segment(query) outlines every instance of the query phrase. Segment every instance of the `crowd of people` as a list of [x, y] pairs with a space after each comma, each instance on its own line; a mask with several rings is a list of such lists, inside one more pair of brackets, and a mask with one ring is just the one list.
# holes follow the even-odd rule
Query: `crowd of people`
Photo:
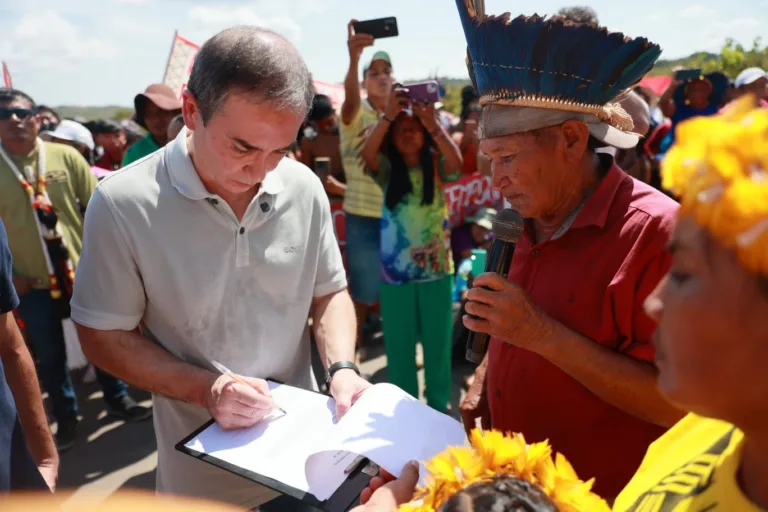
[[[135, 97], [132, 121], [64, 119], [19, 89], [0, 90], [0, 490], [55, 488], [59, 453], [75, 446], [79, 417], [62, 321], [71, 317], [110, 414], [130, 422], [153, 417], [158, 448], [157, 491], [258, 507], [277, 497], [275, 492], [178, 453], [174, 444], [212, 417], [227, 430], [255, 425], [275, 408], [266, 378], [316, 390], [309, 346], [316, 343], [325, 372], [324, 389], [334, 397], [340, 418], [369, 387], [358, 368], [365, 328], [381, 322], [389, 381], [418, 398], [418, 368], [424, 366], [426, 404], [449, 415], [455, 350], [472, 330], [493, 337], [486, 356], [469, 381], [459, 412], [472, 445], [450, 450], [431, 463], [427, 486], [416, 489], [418, 465], [406, 467], [398, 480], [384, 473], [362, 494], [362, 510], [486, 511], [507, 510], [756, 510], [768, 508], [768, 443], [763, 378], [768, 240], [768, 73], [755, 67], [736, 75], [680, 73], [660, 98], [637, 84], [661, 55], [658, 45], [600, 29], [594, 12], [580, 7], [549, 17], [486, 18], [465, 0], [456, 0], [467, 41], [471, 84], [463, 89], [461, 115], [451, 124], [436, 104], [415, 100], [396, 76], [394, 61], [372, 36], [347, 27], [349, 63], [342, 105], [315, 93], [306, 63], [290, 43], [271, 31], [250, 27], [226, 29], [202, 45], [181, 98], [165, 84], [152, 84]], [[507, 278], [473, 269], [473, 255], [491, 245], [495, 212], [506, 205], [526, 219]], [[487, 175], [506, 202], [474, 210], [459, 226], [452, 226], [444, 187], [476, 173]], [[130, 396], [127, 383], [153, 393], [153, 407], [143, 407]], [[344, 209], [345, 245], [340, 249], [331, 208]], [[41, 397], [38, 376], [57, 426], [52, 438]], [[219, 373], [213, 362], [222, 362], [239, 377]]]

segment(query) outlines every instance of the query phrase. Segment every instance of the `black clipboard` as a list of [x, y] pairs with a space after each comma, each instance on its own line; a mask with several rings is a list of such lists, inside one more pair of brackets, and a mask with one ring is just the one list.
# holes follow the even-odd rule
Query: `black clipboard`
[[[269, 488], [327, 512], [344, 512], [357, 505], [359, 501], [359, 496], [363, 489], [369, 484], [370, 478], [378, 473], [378, 467], [368, 459], [364, 459], [352, 470], [343, 484], [328, 500], [320, 501], [311, 494], [286, 485], [280, 482], [221, 460], [208, 454], [191, 449], [185, 446], [188, 442], [201, 433], [216, 421], [211, 419], [175, 445], [176, 450], [251, 481]], [[273, 380], [271, 382], [281, 383]]]

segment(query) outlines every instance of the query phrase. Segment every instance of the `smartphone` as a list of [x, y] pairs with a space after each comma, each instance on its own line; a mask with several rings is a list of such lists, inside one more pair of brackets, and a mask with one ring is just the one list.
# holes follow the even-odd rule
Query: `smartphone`
[[354, 23], [353, 27], [356, 34], [362, 33], [372, 35], [375, 39], [379, 39], [398, 36], [399, 35], [397, 21], [395, 17], [384, 18], [361, 21]]
[[434, 80], [407, 84], [402, 87], [408, 88], [408, 92], [407, 94], [410, 100], [415, 101], [420, 101], [428, 103], [436, 103], [440, 101], [440, 90], [438, 82]]
[[314, 170], [322, 182], [325, 183], [327, 177], [330, 173], [331, 169], [331, 165], [330, 158], [326, 157], [317, 157], [314, 161]]
[[471, 252], [472, 269], [471, 271], [473, 276], [477, 277], [485, 272], [486, 263], [487, 259], [487, 251], [484, 249], [473, 249]]
[[683, 82], [692, 80], [696, 80], [702, 76], [702, 69], [682, 69], [675, 72], [675, 80], [678, 81], [683, 81]]

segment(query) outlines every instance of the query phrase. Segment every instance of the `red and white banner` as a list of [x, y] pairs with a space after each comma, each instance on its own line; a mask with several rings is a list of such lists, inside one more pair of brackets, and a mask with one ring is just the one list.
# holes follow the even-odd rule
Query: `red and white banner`
[[12, 79], [7, 65], [5, 61], [2, 62], [2, 67], [4, 84], [6, 88], [12, 88], [13, 86]]
[[167, 64], [163, 83], [175, 91], [180, 97], [186, 86], [187, 82], [192, 70], [194, 60], [199, 50], [200, 46], [182, 37], [175, 33], [173, 42]]
[[[445, 185], [445, 196], [449, 211], [451, 229], [452, 228], [462, 225], [467, 218], [475, 214], [480, 208], [487, 207], [499, 209], [503, 208], [503, 199], [500, 193], [491, 187], [491, 179], [478, 173], [473, 174], [463, 176], [457, 181]], [[346, 244], [345, 218], [341, 201], [332, 204], [331, 208], [336, 235], [340, 245], [343, 251]]]

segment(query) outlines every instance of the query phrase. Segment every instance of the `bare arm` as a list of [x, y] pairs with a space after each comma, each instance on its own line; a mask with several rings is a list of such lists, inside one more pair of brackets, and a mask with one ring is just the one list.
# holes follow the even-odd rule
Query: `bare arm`
[[601, 399], [630, 414], [649, 422], [664, 426], [671, 426], [684, 416], [684, 412], [671, 405], [660, 393], [656, 384], [657, 370], [652, 364], [644, 363], [608, 349], [589, 339], [569, 329], [558, 322], [554, 322], [554, 326], [540, 353], [554, 364], [578, 381]]
[[463, 168], [463, 158], [460, 150], [442, 125], [438, 123], [437, 127], [433, 132], [433, 138], [443, 158], [445, 174], [453, 174], [460, 173]]
[[136, 387], [156, 394], [208, 408], [208, 394], [217, 377], [214, 373], [180, 360], [135, 331], [125, 331], [119, 330], [103, 331], [76, 324], [82, 348], [88, 360], [97, 366]]
[[59, 465], [58, 453], [49, 429], [33, 360], [25, 344], [12, 313], [5, 313], [0, 316], [0, 358], [4, 367], [8, 384], [14, 398], [20, 421], [30, 453], [39, 468], [48, 468], [53, 481], [46, 480], [50, 487], [54, 487]]
[[659, 101], [658, 105], [662, 112], [664, 116], [668, 117], [672, 117], [676, 111], [676, 107], [674, 101], [674, 95], [676, 91], [681, 84], [680, 82], [673, 82], [666, 90], [661, 97]]
[[367, 169], [373, 172], [378, 172], [379, 168], [379, 151], [384, 140], [391, 125], [391, 121], [387, 117], [381, 118], [366, 140], [362, 149], [360, 155]]
[[374, 38], [368, 34], [355, 34], [353, 26], [357, 20], [351, 20], [348, 25], [348, 47], [350, 59], [349, 66], [344, 82], [345, 90], [345, 98], [341, 110], [341, 119], [343, 124], [347, 125], [351, 124], [358, 112], [361, 106], [360, 82], [358, 75], [359, 62], [364, 48], [374, 45]]
[[325, 368], [336, 362], [343, 361], [355, 361], [355, 342], [357, 333], [355, 312], [352, 300], [347, 290], [345, 290], [325, 296], [313, 299], [313, 326], [319, 351]]

